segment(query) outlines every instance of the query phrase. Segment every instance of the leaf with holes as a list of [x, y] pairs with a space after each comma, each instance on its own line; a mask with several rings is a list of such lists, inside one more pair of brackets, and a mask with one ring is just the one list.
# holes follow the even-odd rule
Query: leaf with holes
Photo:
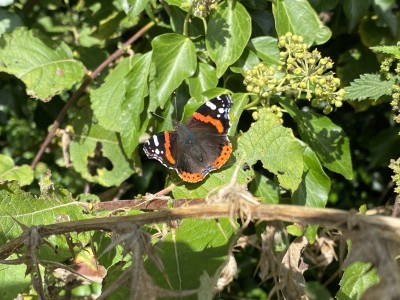
[[112, 186], [120, 184], [135, 172], [121, 147], [116, 133], [105, 129], [99, 125], [93, 122], [91, 112], [87, 109], [80, 112], [74, 119], [73, 125], [75, 133], [70, 145], [70, 154], [75, 170], [80, 173], [82, 177], [92, 182], [96, 182], [105, 186]]
[[259, 118], [241, 138], [238, 144], [238, 152], [241, 154], [235, 159], [244, 161], [249, 165], [254, 165], [259, 159], [262, 163], [264, 168], [276, 175], [281, 186], [292, 191], [297, 190], [302, 179], [303, 169], [303, 154], [304, 148], [294, 136], [291, 130], [282, 126], [278, 121], [275, 115], [263, 109], [259, 111]]

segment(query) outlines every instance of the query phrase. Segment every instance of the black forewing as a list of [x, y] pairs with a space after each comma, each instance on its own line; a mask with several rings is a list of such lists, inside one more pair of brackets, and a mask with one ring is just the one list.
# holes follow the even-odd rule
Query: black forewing
[[[186, 127], [196, 132], [204, 132], [210, 134], [226, 135], [230, 127], [229, 111], [233, 104], [229, 95], [224, 94], [210, 100], [198, 108], [192, 117], [186, 122]], [[223, 128], [223, 132], [218, 132], [217, 128], [210, 122], [204, 122], [195, 117], [196, 113], [197, 113], [206, 118], [211, 118], [215, 120], [219, 120]], [[206, 105], [209, 101], [210, 105]]]
[[[169, 168], [175, 168], [177, 164], [178, 154], [178, 142], [177, 144], [178, 137], [176, 131], [167, 131], [168, 141], [165, 137], [165, 132], [161, 132], [153, 136], [145, 143], [143, 148], [145, 153], [149, 158], [158, 160], [165, 166]], [[171, 161], [171, 158], [176, 161], [175, 162]]]

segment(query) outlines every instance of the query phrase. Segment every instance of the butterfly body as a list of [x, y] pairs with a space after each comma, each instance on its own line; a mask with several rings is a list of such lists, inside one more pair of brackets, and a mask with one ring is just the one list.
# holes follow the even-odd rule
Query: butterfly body
[[185, 124], [174, 121], [175, 131], [167, 131], [161, 132], [151, 137], [144, 145], [144, 151], [149, 158], [156, 159], [168, 168], [175, 169], [180, 177], [185, 181], [190, 182], [196, 182], [200, 181], [211, 171], [219, 168], [226, 163], [229, 158], [232, 151], [232, 146], [228, 138], [227, 134], [230, 127], [229, 111], [232, 105], [232, 101], [228, 95], [221, 95], [201, 105]]

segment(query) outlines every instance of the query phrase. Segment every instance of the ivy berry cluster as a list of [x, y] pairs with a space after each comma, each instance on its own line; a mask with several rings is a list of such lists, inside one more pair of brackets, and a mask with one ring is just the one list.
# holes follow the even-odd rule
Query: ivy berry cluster
[[303, 37], [290, 33], [279, 38], [278, 44], [281, 49], [279, 66], [266, 66], [262, 63], [246, 71], [245, 76], [244, 83], [248, 92], [254, 93], [265, 99], [277, 94], [284, 92], [297, 93], [299, 98], [303, 95], [306, 99], [310, 100], [313, 107], [324, 107], [323, 112], [327, 114], [342, 106], [343, 98], [345, 93], [344, 89], [340, 89], [340, 79], [336, 77], [332, 71], [333, 63], [331, 59], [327, 57], [322, 57], [321, 53], [316, 49], [310, 52], [308, 45], [304, 41]]

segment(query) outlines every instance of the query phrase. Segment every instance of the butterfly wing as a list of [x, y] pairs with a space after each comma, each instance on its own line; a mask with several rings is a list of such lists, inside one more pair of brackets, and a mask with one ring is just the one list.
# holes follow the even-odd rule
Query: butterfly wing
[[165, 166], [169, 168], [175, 168], [177, 164], [178, 154], [178, 137], [176, 131], [165, 131], [154, 135], [145, 143], [143, 149], [148, 158], [155, 159], [159, 161]]
[[229, 95], [224, 94], [219, 96], [208, 101], [198, 108], [186, 124], [186, 127], [196, 132], [206, 132], [207, 134], [211, 134], [226, 135], [230, 127], [229, 111], [233, 104], [231, 99]]

